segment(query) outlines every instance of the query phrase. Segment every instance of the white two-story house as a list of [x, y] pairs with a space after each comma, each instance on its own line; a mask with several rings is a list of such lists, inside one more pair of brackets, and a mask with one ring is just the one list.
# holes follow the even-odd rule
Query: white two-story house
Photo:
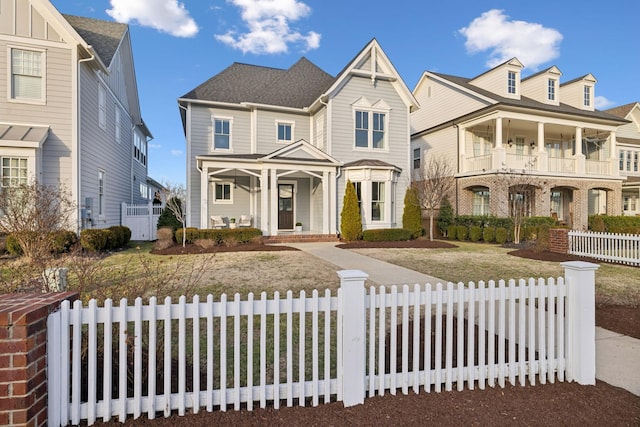
[[640, 103], [636, 102], [606, 110], [606, 112], [629, 121], [618, 128], [617, 135], [619, 166], [620, 175], [627, 178], [622, 185], [622, 213], [625, 215], [640, 215]]
[[260, 228], [264, 235], [282, 235], [293, 231], [296, 223], [302, 223], [303, 233], [335, 235], [341, 230], [339, 221], [347, 179], [354, 182], [359, 198], [364, 229], [401, 227], [404, 195], [409, 181], [410, 113], [418, 104], [375, 38], [363, 48], [338, 76], [333, 77], [303, 57], [287, 70], [235, 63], [183, 96], [178, 101], [187, 142], [188, 225], [203, 228], [213, 227], [212, 217], [235, 218], [250, 216], [254, 227]]
[[527, 77], [522, 76], [523, 64], [514, 58], [476, 77], [467, 78], [425, 71], [412, 92], [422, 108], [411, 114], [414, 177], [430, 155], [449, 161], [455, 173], [455, 187], [452, 203], [458, 214], [510, 216], [508, 200], [524, 200], [524, 214], [530, 216], [554, 216], [561, 222], [579, 229], [587, 228], [588, 215], [600, 213], [620, 215], [623, 178], [619, 173], [616, 131], [628, 120], [594, 108], [596, 78], [590, 74], [565, 82], [561, 82], [562, 72], [554, 66]]
[[129, 28], [123, 24], [61, 14], [48, 0], [14, 0], [0, 2], [0, 82], [0, 138], [1, 186], [8, 186], [34, 179], [49, 185], [62, 184], [71, 194], [78, 209], [74, 219], [78, 228], [103, 227], [120, 224], [120, 203], [140, 203], [152, 196], [157, 183], [147, 177], [147, 143], [151, 135], [141, 115]]

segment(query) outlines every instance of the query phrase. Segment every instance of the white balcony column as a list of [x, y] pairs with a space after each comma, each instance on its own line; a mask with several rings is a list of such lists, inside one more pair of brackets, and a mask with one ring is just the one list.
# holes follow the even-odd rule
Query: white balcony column
[[458, 140], [459, 166], [458, 168], [459, 172], [465, 172], [466, 170], [465, 164], [466, 158], [466, 127], [457, 126], [458, 136]]
[[495, 124], [496, 130], [495, 134], [496, 132], [495, 139], [496, 139], [495, 144], [496, 142], [495, 148], [503, 148], [502, 133], [502, 118], [498, 117]]
[[538, 122], [537, 135], [538, 140], [537, 169], [539, 171], [548, 171], [548, 154], [545, 150], [545, 124], [542, 122]]
[[278, 234], [278, 190], [277, 169], [270, 169], [270, 200], [269, 219], [269, 223], [270, 235], [274, 236]]
[[492, 160], [491, 169], [494, 170], [503, 168], [506, 164], [506, 151], [503, 144], [503, 140], [502, 123], [503, 121], [501, 117], [497, 117], [496, 120], [496, 144], [495, 148], [492, 152]]
[[260, 194], [261, 198], [260, 209], [260, 228], [264, 235], [269, 235], [270, 232], [269, 223], [269, 170], [269, 168], [262, 169], [260, 179]]
[[576, 174], [585, 174], [586, 170], [586, 158], [582, 150], [582, 127], [576, 127], [575, 132], [575, 148], [576, 170]]
[[545, 124], [542, 122], [538, 122], [537, 124], [538, 152], [543, 152], [545, 148]]
[[580, 127], [576, 127], [575, 132], [575, 154], [578, 155], [583, 155], [582, 146], [582, 128]]
[[200, 175], [200, 212], [200, 228], [205, 229], [209, 228], [208, 225], [209, 218], [208, 211], [208, 188], [209, 184], [208, 179], [208, 168], [203, 166]]
[[610, 165], [609, 168], [611, 176], [618, 176], [620, 175], [618, 154], [616, 132], [611, 130], [610, 135], [610, 152], [609, 161]]

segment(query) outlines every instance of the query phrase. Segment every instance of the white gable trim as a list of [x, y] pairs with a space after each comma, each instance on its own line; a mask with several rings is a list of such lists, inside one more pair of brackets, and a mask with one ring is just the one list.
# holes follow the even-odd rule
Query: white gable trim
[[434, 74], [426, 70], [423, 74], [414, 91], [428, 78], [442, 84], [454, 87], [463, 92], [480, 99], [490, 104], [496, 104], [497, 102], [495, 99], [488, 97], [466, 87], [457, 84], [452, 81]]
[[341, 164], [341, 163], [321, 150], [310, 144], [306, 141], [302, 139], [297, 141], [279, 149], [260, 159], [262, 161], [290, 155], [295, 152], [300, 150], [307, 153], [316, 159], [329, 161], [337, 165]]

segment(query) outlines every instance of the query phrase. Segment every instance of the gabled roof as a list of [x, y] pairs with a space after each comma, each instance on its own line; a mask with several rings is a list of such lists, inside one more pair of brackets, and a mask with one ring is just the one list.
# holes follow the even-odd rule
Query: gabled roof
[[537, 76], [549, 73], [553, 74], [562, 75], [561, 71], [555, 66], [552, 66], [548, 68], [528, 76], [521, 79], [521, 82], [524, 82], [530, 79], [537, 77]]
[[127, 30], [126, 24], [70, 15], [62, 14], [62, 15], [74, 29], [88, 44], [92, 46], [105, 65], [109, 67], [114, 56]]
[[640, 107], [640, 103], [636, 102], [634, 102], [606, 110], [604, 110], [608, 113], [621, 118], [626, 118], [631, 111], [632, 111], [634, 107], [638, 106], [639, 109]]
[[297, 108], [309, 107], [334, 81], [333, 77], [303, 57], [287, 70], [246, 64], [235, 63], [186, 94], [181, 98], [205, 101], [233, 103], [252, 103]]

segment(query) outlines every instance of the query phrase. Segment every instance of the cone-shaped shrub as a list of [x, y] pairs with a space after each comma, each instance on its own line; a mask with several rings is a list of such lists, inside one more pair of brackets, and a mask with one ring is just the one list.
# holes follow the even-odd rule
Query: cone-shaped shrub
[[417, 238], [423, 235], [423, 231], [421, 213], [417, 192], [415, 188], [409, 187], [406, 192], [404, 200], [403, 223], [403, 228], [410, 231], [412, 235], [412, 238]]
[[362, 237], [362, 224], [355, 187], [351, 181], [347, 181], [341, 214], [341, 238], [348, 241], [360, 240]]

